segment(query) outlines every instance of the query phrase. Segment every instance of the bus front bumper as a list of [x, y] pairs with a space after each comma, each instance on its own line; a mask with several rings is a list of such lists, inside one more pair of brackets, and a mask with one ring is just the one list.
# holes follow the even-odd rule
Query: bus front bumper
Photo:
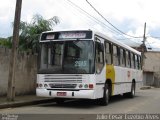
[[36, 89], [36, 94], [37, 96], [46, 97], [61, 98], [74, 98], [89, 99], [95, 99], [95, 97], [94, 90], [83, 90], [73, 91], [75, 90], [71, 91], [69, 91], [63, 90], [65, 91], [59, 90], [54, 90], [40, 89]]

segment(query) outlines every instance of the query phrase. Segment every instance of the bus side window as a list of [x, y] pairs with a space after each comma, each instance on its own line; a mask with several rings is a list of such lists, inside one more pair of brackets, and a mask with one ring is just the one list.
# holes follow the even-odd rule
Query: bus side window
[[138, 64], [138, 68], [140, 71], [141, 67], [141, 57], [138, 55], [137, 54], [138, 62], [137, 60]]
[[126, 65], [125, 60], [126, 62], [125, 57], [125, 53], [124, 49], [120, 48], [120, 65], [124, 67], [125, 67], [125, 63]]
[[132, 52], [131, 55], [131, 68], [135, 68], [135, 56]]
[[139, 65], [138, 64], [138, 58], [136, 54], [135, 56], [135, 67], [137, 70]]
[[136, 60], [137, 58], [136, 63], [137, 63], [136, 66], [137, 64], [137, 69], [139, 69], [140, 71], [141, 67], [141, 59], [139, 55], [136, 55]]
[[114, 65], [118, 65], [118, 51], [117, 53], [118, 49], [117, 51], [117, 46], [113, 45], [113, 63]]
[[127, 63], [126, 62], [126, 51], [127, 50], [123, 49], [123, 55], [124, 61], [124, 65], [125, 67]]
[[102, 71], [104, 64], [104, 50], [101, 48], [104, 48], [102, 44], [98, 42], [95, 42], [96, 48], [96, 73], [100, 73]]
[[117, 45], [117, 53], [118, 61], [118, 65], [120, 65], [120, 49]]
[[131, 66], [131, 65], [130, 52], [128, 51], [126, 51], [126, 67], [130, 68]]
[[107, 64], [111, 64], [112, 63], [111, 56], [111, 43], [106, 42], [105, 45], [105, 52], [106, 56], [105, 54], [105, 59]]
[[139, 56], [139, 69], [141, 70], [142, 69], [142, 65], [141, 56]]

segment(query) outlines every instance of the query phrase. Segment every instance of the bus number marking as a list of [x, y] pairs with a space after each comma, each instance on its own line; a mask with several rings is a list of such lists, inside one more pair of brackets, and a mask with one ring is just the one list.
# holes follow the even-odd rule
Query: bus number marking
[[75, 67], [83, 67], [87, 66], [87, 61], [75, 61]]

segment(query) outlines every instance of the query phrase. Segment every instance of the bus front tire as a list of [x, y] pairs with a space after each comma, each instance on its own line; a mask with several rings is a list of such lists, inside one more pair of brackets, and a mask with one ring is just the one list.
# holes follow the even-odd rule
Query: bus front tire
[[104, 106], [108, 105], [109, 101], [109, 89], [108, 84], [105, 84], [104, 88], [103, 97], [99, 99], [99, 104]]

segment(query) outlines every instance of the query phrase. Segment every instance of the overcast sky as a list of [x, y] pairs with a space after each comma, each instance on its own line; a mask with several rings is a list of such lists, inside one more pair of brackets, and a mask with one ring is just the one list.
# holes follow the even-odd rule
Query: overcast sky
[[[22, 0], [22, 5], [21, 20], [29, 22], [34, 14], [41, 14], [44, 18], [48, 19], [54, 16], [58, 16], [60, 20], [60, 25], [55, 26], [54, 30], [69, 29], [91, 29], [102, 32], [107, 35], [111, 37], [116, 38], [128, 44], [133, 45], [140, 45], [143, 39], [130, 39], [132, 38], [127, 39], [121, 35], [116, 33], [113, 27], [111, 26], [103, 19], [87, 4], [86, 0], [70, 0], [70, 2], [67, 0]], [[144, 24], [146, 21], [147, 25], [146, 35], [147, 37], [147, 47], [150, 47], [155, 50], [160, 47], [160, 40], [151, 37], [160, 37], [160, 13], [159, 15], [160, 7], [160, 0], [88, 0], [106, 19], [116, 27], [125, 33], [134, 36], [142, 37], [144, 30]], [[0, 3], [0, 37], [7, 37], [12, 35], [12, 24], [14, 17], [15, 8], [16, 0], [6, 0]], [[90, 14], [91, 16], [87, 15], [81, 10], [74, 6], [71, 2], [75, 4]], [[99, 20], [98, 21], [91, 17], [92, 16]]]

